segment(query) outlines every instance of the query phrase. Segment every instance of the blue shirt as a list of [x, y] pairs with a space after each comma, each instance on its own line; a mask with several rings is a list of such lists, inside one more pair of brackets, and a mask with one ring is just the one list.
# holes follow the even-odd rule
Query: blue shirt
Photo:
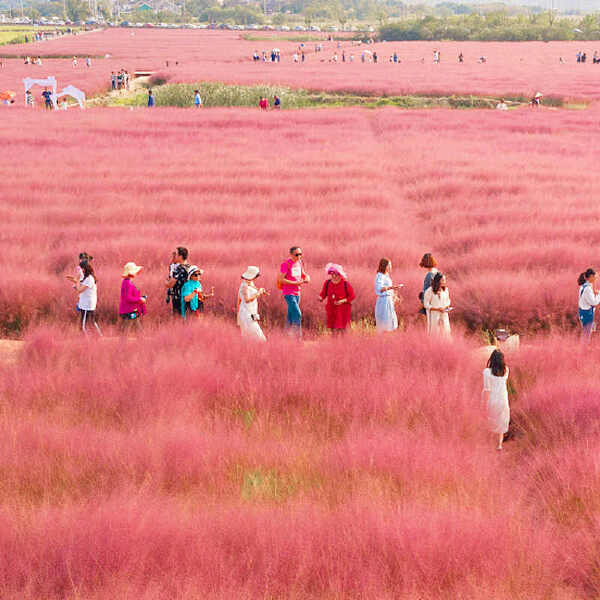
[[186, 304], [193, 311], [197, 311], [199, 304], [198, 296], [195, 294], [189, 302], [185, 302], [185, 297], [193, 292], [197, 289], [202, 293], [202, 284], [197, 281], [187, 280], [189, 281], [185, 282], [181, 289], [181, 310], [184, 320], [186, 316]]
[[149, 95], [148, 100], [148, 107], [151, 107], [155, 105], [155, 101], [154, 96], [150, 95]]

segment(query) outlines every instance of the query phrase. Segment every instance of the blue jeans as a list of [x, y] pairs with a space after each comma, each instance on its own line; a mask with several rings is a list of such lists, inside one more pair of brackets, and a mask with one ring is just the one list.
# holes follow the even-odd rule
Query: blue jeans
[[301, 331], [301, 326], [302, 314], [299, 306], [300, 296], [290, 295], [283, 295], [287, 305], [287, 314], [286, 327], [291, 328], [291, 327], [298, 328], [299, 331]]
[[593, 308], [586, 310], [579, 309], [579, 317], [582, 327], [581, 339], [584, 343], [590, 341], [594, 320], [594, 310]]

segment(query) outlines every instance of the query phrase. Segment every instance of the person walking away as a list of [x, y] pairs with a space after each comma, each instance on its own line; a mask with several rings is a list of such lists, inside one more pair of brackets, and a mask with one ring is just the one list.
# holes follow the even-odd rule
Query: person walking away
[[119, 314], [122, 324], [123, 330], [129, 330], [135, 327], [136, 329], [141, 330], [142, 326], [141, 318], [146, 314], [146, 306], [147, 296], [142, 296], [140, 292], [134, 284], [132, 280], [138, 275], [142, 268], [133, 262], [129, 262], [124, 265], [122, 276], [123, 279], [121, 287]]
[[152, 90], [149, 90], [148, 93], [148, 97], [147, 106], [150, 107], [154, 107], [155, 105], [155, 99]]
[[[426, 290], [430, 287], [434, 276], [438, 271], [437, 266], [437, 262], [431, 253], [425, 253], [420, 261], [419, 266], [427, 270], [424, 280], [422, 292], [419, 293], [419, 299], [422, 305], [423, 304], [424, 294]], [[425, 309], [423, 307], [421, 311], [422, 314], [426, 314]]]
[[194, 93], [194, 104], [196, 108], [200, 108], [202, 105], [202, 101], [199, 90], [195, 90]]
[[258, 310], [258, 298], [264, 295], [268, 295], [268, 291], [263, 288], [257, 288], [255, 283], [260, 274], [259, 268], [255, 266], [248, 266], [246, 270], [241, 277], [242, 279], [238, 293], [238, 303], [237, 322], [240, 328], [242, 336], [245, 337], [262, 341], [266, 341], [266, 338], [260, 326], [260, 316]]
[[204, 271], [195, 265], [191, 265], [188, 271], [188, 280], [183, 286], [181, 290], [181, 308], [182, 316], [185, 320], [187, 314], [199, 317], [204, 311], [204, 300], [208, 298], [214, 297], [214, 287], [211, 288], [211, 294], [204, 294], [201, 279]]
[[464, 61], [464, 56], [462, 52], [460, 52], [458, 56], [458, 61], [459, 63], [463, 63]]
[[273, 108], [276, 110], [280, 110], [281, 108], [281, 100], [279, 96], [275, 95], [273, 101]]
[[355, 298], [355, 294], [342, 267], [334, 263], [328, 263], [325, 268], [328, 278], [324, 283], [319, 299], [320, 302], [326, 301], [326, 312], [327, 328], [334, 333], [343, 333], [351, 321], [351, 308], [352, 302]]
[[81, 276], [67, 276], [67, 279], [71, 281], [75, 290], [79, 295], [77, 306], [79, 312], [81, 328], [84, 334], [87, 334], [87, 325], [92, 322], [99, 336], [103, 335], [97, 323], [95, 315], [97, 304], [97, 281], [92, 264], [86, 259], [82, 259], [79, 264], [79, 268], [81, 271]]
[[393, 331], [398, 328], [398, 321], [395, 309], [395, 291], [402, 287], [402, 284], [394, 285], [391, 277], [392, 267], [392, 263], [390, 259], [385, 257], [380, 259], [375, 281], [375, 293], [377, 297], [375, 308], [375, 317], [377, 333]]
[[582, 342], [589, 342], [594, 326], [594, 318], [595, 308], [600, 302], [600, 291], [598, 290], [597, 275], [594, 269], [588, 268], [585, 272], [581, 273], [578, 278], [579, 292], [578, 309], [579, 319], [582, 327], [581, 338]]
[[487, 406], [488, 422], [489, 429], [497, 438], [497, 450], [502, 450], [502, 446], [504, 435], [509, 430], [510, 410], [508, 398], [507, 381], [509, 374], [509, 370], [505, 363], [504, 354], [499, 350], [494, 350], [488, 360], [487, 366], [483, 371], [483, 389], [482, 393], [483, 399]]
[[374, 64], [376, 64], [378, 60], [378, 57], [376, 52], [374, 52], [373, 55], [373, 60]]
[[302, 314], [300, 308], [300, 290], [302, 286], [310, 282], [310, 277], [305, 271], [301, 260], [303, 253], [300, 247], [294, 246], [290, 248], [290, 258], [283, 262], [280, 267], [280, 271], [278, 275], [277, 286], [281, 291], [287, 306], [287, 312], [286, 327], [290, 332], [296, 334], [299, 338], [302, 334]]
[[181, 291], [183, 286], [188, 280], [188, 271], [190, 266], [187, 262], [189, 254], [188, 249], [184, 247], [177, 247], [175, 251], [175, 262], [177, 263], [177, 267], [173, 270], [173, 274], [167, 281], [165, 286], [171, 290], [173, 314], [178, 316], [182, 314], [181, 299]]
[[111, 86], [112, 90], [116, 90], [117, 88], [117, 80], [115, 72], [111, 72]]
[[433, 276], [432, 285], [424, 292], [424, 305], [427, 315], [428, 332], [430, 336], [449, 338], [451, 337], [451, 332], [448, 313], [451, 308], [449, 292], [447, 287], [446, 278], [443, 273], [438, 272]]

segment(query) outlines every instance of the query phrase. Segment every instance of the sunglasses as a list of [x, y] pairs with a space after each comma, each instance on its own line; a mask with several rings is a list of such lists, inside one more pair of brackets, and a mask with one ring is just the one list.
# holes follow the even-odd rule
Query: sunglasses
[[201, 275], [198, 273], [194, 273], [190, 276], [193, 277], [198, 277]]
[[302, 253], [295, 253], [294, 256], [299, 257], [297, 256], [302, 256]]

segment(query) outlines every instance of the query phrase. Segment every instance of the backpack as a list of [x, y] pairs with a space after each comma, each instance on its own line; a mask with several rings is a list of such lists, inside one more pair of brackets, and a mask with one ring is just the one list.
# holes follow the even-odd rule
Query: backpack
[[[331, 281], [330, 279], [327, 279], [325, 286], [325, 294], [326, 298], [328, 294], [328, 288]], [[347, 280], [344, 280], [344, 286], [346, 294], [346, 298], [348, 295], [348, 285]]]

